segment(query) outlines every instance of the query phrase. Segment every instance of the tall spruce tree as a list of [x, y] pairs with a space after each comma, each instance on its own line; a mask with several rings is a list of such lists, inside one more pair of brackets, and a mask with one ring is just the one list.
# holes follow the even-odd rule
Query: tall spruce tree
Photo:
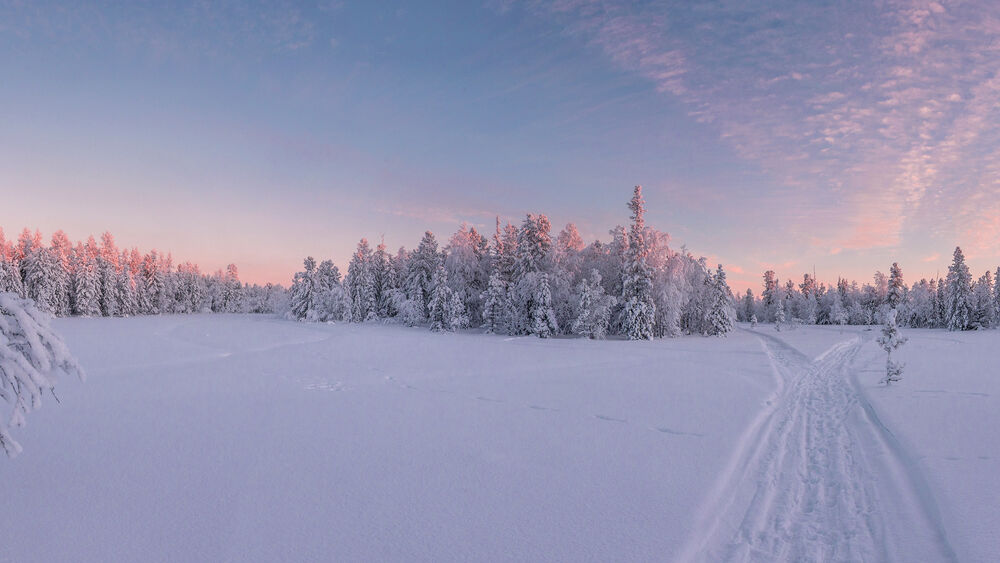
[[969, 330], [972, 326], [972, 317], [970, 304], [971, 294], [971, 275], [960, 247], [956, 247], [953, 257], [953, 262], [949, 269], [946, 288], [946, 326], [950, 331], [961, 330]]
[[631, 211], [632, 224], [628, 239], [628, 244], [622, 278], [622, 325], [625, 335], [631, 340], [652, 340], [655, 314], [655, 307], [652, 296], [652, 274], [646, 262], [646, 254], [644, 214], [645, 210], [641, 186], [635, 186], [633, 196], [628, 206]]

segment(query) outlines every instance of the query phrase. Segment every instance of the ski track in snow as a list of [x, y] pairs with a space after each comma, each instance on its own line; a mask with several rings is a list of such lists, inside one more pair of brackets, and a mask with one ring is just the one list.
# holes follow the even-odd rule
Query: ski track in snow
[[874, 561], [901, 560], [918, 553], [923, 561], [953, 561], [957, 559], [946, 537], [932, 494], [919, 470], [890, 431], [881, 423], [849, 367], [863, 343], [860, 335], [837, 344], [812, 361], [776, 336], [754, 331], [770, 359], [778, 388], [741, 438], [735, 454], [702, 508], [693, 536], [681, 554], [681, 561]]

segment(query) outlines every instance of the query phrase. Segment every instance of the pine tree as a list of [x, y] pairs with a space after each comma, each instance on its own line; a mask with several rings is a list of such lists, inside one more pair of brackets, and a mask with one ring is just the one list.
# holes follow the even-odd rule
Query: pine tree
[[985, 329], [992, 327], [994, 323], [993, 299], [994, 285], [991, 271], [987, 271], [974, 283], [971, 299], [971, 304], [972, 318], [971, 323], [974, 328]]
[[750, 321], [751, 317], [755, 317], [755, 299], [752, 291], [749, 287], [746, 291], [743, 301], [743, 319], [746, 321]]
[[886, 323], [882, 330], [882, 335], [876, 340], [879, 344], [887, 353], [886, 374], [881, 383], [888, 385], [901, 379], [903, 364], [892, 360], [892, 352], [904, 344], [908, 339], [899, 333], [896, 320], [897, 313], [896, 309], [891, 309], [886, 316]]
[[764, 288], [762, 294], [762, 302], [764, 309], [765, 317], [765, 321], [770, 320], [771, 316], [777, 305], [778, 295], [778, 281], [775, 276], [775, 271], [769, 270], [763, 274], [764, 284]]
[[952, 264], [949, 268], [946, 290], [946, 325], [949, 330], [967, 330], [971, 328], [971, 312], [970, 308], [971, 288], [971, 276], [960, 247], [956, 247]]
[[779, 297], [776, 301], [775, 322], [775, 330], [780, 332], [782, 325], [784, 325], [786, 319], [785, 316], [785, 299]]
[[629, 208], [632, 212], [632, 225], [628, 240], [628, 245], [622, 279], [622, 301], [624, 308], [622, 312], [622, 325], [626, 336], [631, 340], [649, 340], [653, 338], [653, 326], [655, 315], [655, 307], [652, 297], [652, 274], [646, 263], [646, 256], [644, 212], [644, 203], [641, 186], [635, 186], [633, 197], [629, 204]]
[[726, 280], [726, 276], [721, 264], [719, 264], [714, 277], [711, 280], [711, 303], [707, 320], [707, 335], [723, 336], [732, 331], [734, 327], [734, 320], [735, 314], [732, 297]]

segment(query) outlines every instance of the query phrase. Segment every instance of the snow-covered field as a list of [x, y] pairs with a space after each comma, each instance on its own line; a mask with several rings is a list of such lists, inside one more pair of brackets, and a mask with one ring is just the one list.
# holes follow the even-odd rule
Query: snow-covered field
[[58, 320], [54, 323], [89, 374], [88, 382], [61, 381], [60, 405], [49, 399], [16, 434], [25, 450], [16, 460], [0, 459], [0, 561], [555, 560], [807, 560], [990, 561], [1000, 552], [1000, 380], [996, 371], [1000, 334], [912, 330], [900, 356], [907, 364], [903, 381], [889, 389], [876, 385], [885, 361], [869, 330], [809, 327], [778, 333], [769, 327], [738, 331], [725, 339], [693, 337], [647, 342], [520, 339], [469, 333], [441, 334], [401, 326], [300, 324], [266, 317], [217, 315]]

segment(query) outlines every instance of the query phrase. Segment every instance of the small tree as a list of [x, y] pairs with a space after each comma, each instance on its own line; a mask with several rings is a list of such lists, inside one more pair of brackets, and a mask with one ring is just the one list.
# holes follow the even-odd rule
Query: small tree
[[7, 428], [24, 426], [27, 412], [40, 407], [42, 396], [46, 390], [53, 394], [56, 378], [61, 374], [75, 375], [83, 379], [85, 374], [58, 335], [50, 329], [48, 316], [37, 308], [32, 301], [21, 298], [11, 293], [0, 293], [0, 400], [10, 404], [11, 410], [7, 420], [0, 419], [0, 448], [10, 457], [17, 455], [22, 449], [9, 433]]
[[595, 269], [591, 272], [591, 279], [581, 281], [580, 288], [579, 314], [572, 326], [572, 331], [577, 334], [584, 335], [592, 339], [603, 339], [607, 334], [611, 313], [611, 307], [615, 304], [616, 300], [614, 296], [605, 295], [600, 273]]
[[758, 321], [757, 317], [754, 313], [750, 318], [751, 327], [756, 329], [758, 322]]
[[879, 382], [888, 385], [901, 379], [903, 364], [892, 360], [892, 352], [904, 344], [908, 339], [899, 333], [896, 320], [897, 313], [897, 309], [891, 309], [886, 316], [886, 322], [882, 330], [882, 335], [876, 340], [887, 353], [886, 376]]
[[784, 306], [785, 299], [780, 297], [777, 300], [775, 316], [775, 330], [780, 332], [782, 326], [785, 322], [785, 304]]

